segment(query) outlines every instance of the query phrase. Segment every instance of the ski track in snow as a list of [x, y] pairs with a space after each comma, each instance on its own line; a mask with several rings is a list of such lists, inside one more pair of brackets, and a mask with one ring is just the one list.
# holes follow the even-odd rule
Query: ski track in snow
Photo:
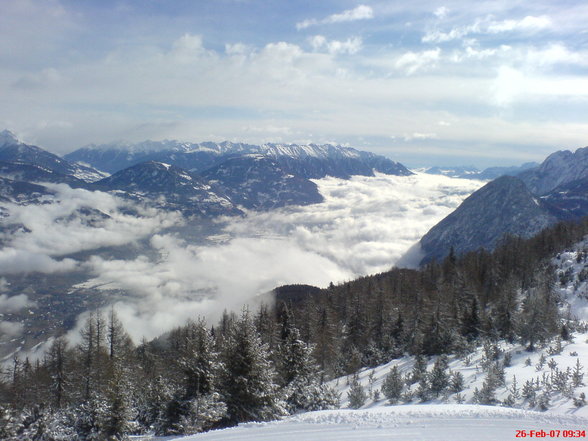
[[[580, 418], [496, 407], [465, 405], [406, 405], [357, 410], [338, 410], [311, 412], [268, 423], [252, 423], [242, 424], [237, 427], [189, 436], [167, 439], [182, 441], [242, 441], [260, 440], [298, 441], [380, 440], [417, 441], [491, 441], [514, 440], [518, 430], [526, 430], [529, 438], [529, 430], [545, 431], [547, 435], [544, 439], [572, 439], [563, 435], [564, 430], [586, 430], [588, 420]], [[549, 437], [550, 430], [560, 430], [560, 436]]]

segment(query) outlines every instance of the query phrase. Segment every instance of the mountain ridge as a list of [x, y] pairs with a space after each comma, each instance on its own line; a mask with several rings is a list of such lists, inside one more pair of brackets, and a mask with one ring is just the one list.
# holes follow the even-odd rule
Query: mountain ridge
[[262, 154], [276, 160], [284, 170], [308, 178], [320, 178], [328, 175], [336, 177], [347, 178], [355, 174], [373, 176], [373, 170], [388, 174], [407, 175], [413, 174], [405, 166], [382, 156], [348, 147], [325, 144], [303, 144], [269, 143], [258, 145], [225, 141], [218, 143], [211, 142], [193, 143], [167, 140], [163, 141], [146, 141], [138, 143], [115, 143], [85, 146], [64, 156], [69, 160], [85, 162], [97, 168], [111, 173], [136, 163], [152, 160], [174, 164], [194, 172], [200, 172], [220, 164], [224, 160], [235, 155], [252, 154]]

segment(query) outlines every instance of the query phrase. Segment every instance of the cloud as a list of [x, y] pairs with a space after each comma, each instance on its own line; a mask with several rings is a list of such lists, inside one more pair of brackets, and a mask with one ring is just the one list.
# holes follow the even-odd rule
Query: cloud
[[35, 252], [31, 252], [27, 250], [22, 250], [9, 247], [5, 247], [0, 252], [0, 274], [19, 274], [33, 272], [51, 273], [72, 271], [76, 268], [77, 264], [73, 259], [66, 259], [58, 260], [46, 255]]
[[363, 43], [361, 37], [353, 37], [344, 41], [332, 40], [327, 40], [323, 35], [315, 35], [309, 39], [311, 45], [314, 51], [319, 51], [326, 50], [330, 54], [342, 54], [346, 53], [350, 54], [354, 54], [360, 51]]
[[479, 35], [496, 34], [510, 32], [533, 33], [547, 29], [552, 26], [552, 22], [549, 16], [527, 16], [518, 20], [512, 19], [498, 20], [494, 20], [490, 18], [476, 19], [474, 23], [469, 25], [464, 25], [455, 27], [448, 32], [444, 32], [437, 29], [428, 31], [422, 38], [422, 42], [427, 43], [442, 43], [460, 39], [472, 34]]
[[530, 48], [526, 56], [527, 62], [532, 65], [541, 67], [546, 66], [550, 66], [558, 64], [573, 65], [579, 65], [588, 66], [588, 60], [585, 53], [581, 53], [569, 50], [563, 43], [552, 43], [547, 46], [539, 49], [535, 48]]
[[449, 12], [449, 10], [447, 7], [443, 6], [439, 7], [434, 11], [434, 14], [437, 18], [442, 19], [446, 17]]
[[62, 76], [58, 70], [54, 68], [44, 68], [40, 72], [29, 74], [25, 74], [13, 83], [13, 87], [25, 89], [38, 89], [51, 86], [58, 83], [62, 80]]
[[153, 337], [201, 314], [215, 321], [225, 309], [239, 309], [243, 304], [259, 301], [259, 296], [282, 284], [304, 283], [326, 287], [331, 281], [337, 283], [363, 275], [387, 270], [433, 225], [452, 210], [482, 183], [429, 175], [405, 177], [379, 175], [375, 177], [354, 177], [350, 180], [327, 178], [316, 181], [325, 199], [324, 203], [301, 207], [291, 207], [264, 213], [251, 212], [244, 218], [223, 220], [222, 234], [209, 238], [208, 242], [192, 243], [178, 234], [164, 233], [154, 234], [149, 241], [150, 251], [133, 259], [107, 260], [97, 255], [89, 259], [82, 265], [92, 276], [78, 288], [94, 288], [108, 292], [122, 321], [136, 340]]
[[307, 27], [323, 24], [330, 24], [354, 21], [360, 20], [371, 19], [374, 17], [373, 9], [369, 6], [365, 5], [360, 5], [353, 9], [347, 10], [340, 13], [333, 14], [321, 20], [313, 19], [307, 19], [296, 24], [296, 28], [299, 30], [309, 28]]
[[427, 71], [433, 69], [437, 64], [440, 59], [441, 52], [441, 48], [434, 48], [436, 49], [419, 52], [406, 52], [396, 60], [395, 65], [396, 69], [404, 71], [408, 75], [412, 75], [420, 71]]
[[13, 296], [8, 297], [5, 293], [0, 296], [0, 313], [11, 313], [16, 312], [22, 309], [26, 308], [37, 307], [36, 302], [30, 301], [26, 294], [21, 294]]
[[501, 66], [498, 71], [498, 73], [493, 85], [492, 91], [493, 93], [492, 100], [495, 105], [499, 107], [506, 107], [510, 105], [520, 96], [527, 92], [527, 81], [523, 72], [508, 66]]
[[526, 32], [534, 32], [550, 28], [552, 26], [552, 22], [550, 18], [546, 16], [527, 16], [522, 19], [518, 20], [509, 19], [501, 21], [493, 21], [488, 24], [486, 30], [490, 33], [497, 33], [517, 31]]
[[73, 189], [63, 184], [45, 184], [57, 193], [54, 197], [48, 197], [43, 204], [20, 205], [4, 204], [10, 216], [3, 222], [22, 226], [18, 230], [0, 234], [0, 239], [5, 245], [0, 251], [0, 273], [13, 274], [37, 271], [46, 273], [70, 271], [76, 268], [78, 263], [70, 258], [61, 259], [58, 257], [82, 251], [111, 246], [118, 246], [134, 242], [155, 232], [182, 223], [178, 213], [166, 213], [137, 205], [103, 192], [92, 192], [81, 189]]
[[19, 337], [22, 333], [24, 329], [24, 325], [22, 323], [6, 321], [0, 321], [0, 334], [3, 334], [9, 337]]
[[[394, 156], [401, 161], [411, 160], [421, 151], [389, 142], [390, 136], [421, 131], [441, 120], [460, 120], [440, 133], [435, 145], [438, 159], [448, 151], [469, 150], [468, 161], [475, 155], [471, 145], [481, 138], [474, 130], [485, 131], [484, 150], [475, 153], [485, 157], [489, 147], [509, 144], [514, 147], [502, 151], [510, 161], [538, 159], [557, 145], [581, 146], [588, 135], [588, 125], [581, 118], [585, 97], [569, 93], [574, 87], [584, 91], [586, 55], [579, 42], [588, 11], [585, 6], [557, 7], [540, 1], [513, 8], [505, 3], [468, 5], [444, 4], [452, 10], [442, 21], [431, 13], [440, 5], [379, 2], [371, 14], [379, 17], [372, 29], [355, 29], [349, 35], [350, 24], [373, 24], [368, 21], [348, 22], [324, 32], [311, 32], [303, 38], [286, 24], [292, 18], [280, 16], [284, 22], [268, 23], [284, 2], [275, 2], [267, 6], [268, 14], [250, 17], [244, 8], [221, 29], [193, 13], [198, 26], [178, 25], [174, 18], [135, 16], [123, 34], [111, 31], [125, 23], [122, 17], [114, 23], [93, 24], [78, 17], [78, 29], [66, 32], [56, 25], [54, 39], [32, 31], [45, 13], [48, 22], [57, 23], [42, 4], [36, 1], [36, 19], [30, 21], [13, 10], [26, 7], [9, 0], [0, 17], [0, 33], [7, 48], [22, 47], [7, 28], [19, 34], [18, 25], [28, 28], [27, 41], [36, 43], [35, 50], [5, 53], [0, 69], [0, 124], [23, 134], [27, 141], [64, 153], [89, 142], [175, 138], [193, 142], [231, 140], [250, 143], [274, 141], [321, 143], [330, 140]], [[526, 87], [529, 92], [518, 96], [517, 118], [495, 113], [494, 84], [500, 66], [510, 66], [544, 89]], [[328, 18], [328, 13], [309, 12], [317, 23]], [[433, 36], [424, 48], [415, 40], [427, 35]], [[55, 81], [43, 83], [51, 70], [56, 69]], [[21, 80], [20, 85], [45, 84], [34, 89], [14, 86]], [[288, 128], [287, 133], [276, 133], [270, 128]], [[420, 162], [432, 161], [428, 153], [421, 156]], [[539, 110], [559, 107], [557, 114]], [[341, 9], [355, 10], [356, 3]], [[59, 20], [75, 18], [73, 13]], [[304, 39], [320, 33], [320, 38]], [[361, 16], [349, 13], [341, 17]]]
[[[413, 133], [406, 135], [403, 137], [405, 141], [420, 140], [435, 139], [439, 136], [435, 133], [433, 133], [413, 132]], [[442, 125], [448, 125], [446, 124], [439, 124]]]

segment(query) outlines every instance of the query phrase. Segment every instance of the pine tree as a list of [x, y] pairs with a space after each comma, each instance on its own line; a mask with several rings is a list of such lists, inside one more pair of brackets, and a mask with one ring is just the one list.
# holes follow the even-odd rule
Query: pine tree
[[464, 389], [465, 385], [463, 374], [460, 373], [462, 372], [456, 371], [451, 376], [450, 381], [450, 385], [449, 387], [451, 392], [455, 393], [459, 393], [460, 392]]
[[583, 371], [584, 367], [580, 364], [579, 358], [578, 358], [574, 367], [574, 369], [572, 373], [572, 384], [574, 388], [579, 387], [584, 385], [583, 380], [584, 375]]
[[393, 366], [389, 373], [386, 376], [381, 389], [384, 396], [389, 400], [390, 404], [394, 404], [398, 402], [402, 393], [404, 386], [404, 382], [401, 374], [397, 366]]
[[57, 409], [61, 409], [63, 405], [67, 403], [67, 393], [71, 386], [68, 376], [68, 372], [66, 368], [67, 360], [67, 342], [63, 336], [54, 340], [49, 349], [46, 359], [46, 364], [51, 380], [50, 390], [53, 398], [52, 403]]
[[102, 416], [101, 433], [109, 439], [117, 440], [123, 439], [130, 429], [131, 410], [130, 395], [131, 386], [125, 374], [125, 368], [121, 366], [115, 366], [105, 394], [105, 408]]
[[278, 352], [279, 357], [278, 370], [283, 385], [289, 412], [294, 412], [301, 409], [310, 410], [317, 410], [338, 407], [338, 398], [335, 391], [320, 382], [321, 374], [312, 357], [313, 347], [303, 342], [298, 331], [290, 319], [283, 323], [282, 338]]
[[364, 390], [363, 386], [360, 384], [356, 378], [354, 378], [349, 391], [348, 394], [349, 403], [349, 407], [353, 409], [358, 409], [365, 404], [367, 399], [367, 395]]
[[518, 320], [518, 333], [523, 343], [528, 343], [527, 351], [534, 351], [535, 345], [538, 341], [544, 341], [557, 334], [559, 327], [559, 314], [556, 301], [552, 291], [551, 283], [552, 281], [538, 275], [538, 280], [537, 287], [528, 291], [526, 299], [523, 302], [523, 308]]
[[178, 365], [183, 376], [180, 389], [177, 390], [175, 395], [168, 403], [160, 427], [160, 431], [166, 434], [190, 434], [210, 429], [225, 417], [227, 408], [218, 391], [219, 378], [222, 366], [211, 335], [206, 328], [206, 324], [202, 318], [197, 323], [191, 322], [180, 330], [180, 343]]
[[411, 373], [411, 377], [410, 382], [413, 384], [421, 380], [424, 376], [426, 374], [427, 364], [426, 358], [422, 354], [416, 355], [414, 365]]
[[450, 374], [448, 372], [448, 361], [447, 356], [443, 355], [443, 356], [438, 357], [434, 364], [433, 368], [429, 376], [430, 392], [434, 397], [438, 397], [449, 385]]
[[222, 377], [222, 390], [227, 408], [229, 424], [248, 421], [263, 421], [272, 419], [285, 413], [284, 404], [278, 396], [278, 387], [275, 381], [276, 373], [270, 362], [270, 357], [266, 346], [262, 342], [256, 331], [248, 312], [244, 311], [241, 317], [230, 329], [223, 354], [224, 369]]

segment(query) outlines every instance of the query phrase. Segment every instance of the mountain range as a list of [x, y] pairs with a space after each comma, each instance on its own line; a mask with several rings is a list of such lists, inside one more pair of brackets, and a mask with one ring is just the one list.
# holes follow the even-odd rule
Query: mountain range
[[304, 178], [312, 179], [321, 178], [327, 175], [346, 179], [353, 175], [373, 176], [374, 170], [381, 173], [405, 176], [412, 174], [406, 167], [385, 157], [343, 146], [309, 144], [305, 145], [289, 144], [271, 144], [255, 145], [226, 142], [217, 143], [207, 142], [197, 144], [166, 140], [166, 141], [147, 141], [133, 144], [127, 143], [116, 143], [86, 146], [64, 156], [69, 161], [86, 163], [98, 169], [112, 173], [136, 164], [150, 160], [172, 164], [197, 173], [217, 165], [232, 157], [250, 154], [258, 154], [273, 160], [286, 172]]
[[[18, 140], [14, 134], [6, 130], [0, 133], [0, 175], [6, 180], [31, 183], [64, 183], [72, 187], [113, 192], [120, 196], [168, 210], [177, 210], [187, 215], [210, 216], [243, 214], [243, 209], [264, 210], [291, 205], [306, 205], [323, 201], [317, 186], [310, 180], [330, 176], [347, 179], [353, 175], [373, 176], [374, 172], [404, 176], [413, 174], [406, 167], [385, 157], [347, 147], [328, 145], [265, 144], [261, 146], [230, 142], [193, 144], [174, 141], [147, 141], [135, 144], [122, 143], [83, 147], [62, 158], [36, 146], [28, 145]], [[13, 192], [6, 181], [4, 194], [7, 200]]]
[[514, 176], [526, 170], [536, 168], [540, 164], [533, 162], [528, 162], [519, 166], [503, 167], [491, 167], [481, 170], [473, 166], [442, 167], [438, 166], [428, 167], [420, 169], [419, 171], [429, 174], [442, 175], [454, 178], [474, 179], [483, 180], [491, 180], [506, 175]]
[[490, 182], [467, 198], [456, 210], [432, 228], [419, 242], [423, 255], [421, 263], [445, 257], [451, 249], [460, 254], [480, 248], [492, 249], [506, 233], [528, 238], [546, 227], [562, 220], [573, 220], [588, 215], [588, 147], [577, 149], [574, 153], [567, 151], [559, 151], [552, 154], [539, 166], [524, 170], [513, 176], [504, 176]]

